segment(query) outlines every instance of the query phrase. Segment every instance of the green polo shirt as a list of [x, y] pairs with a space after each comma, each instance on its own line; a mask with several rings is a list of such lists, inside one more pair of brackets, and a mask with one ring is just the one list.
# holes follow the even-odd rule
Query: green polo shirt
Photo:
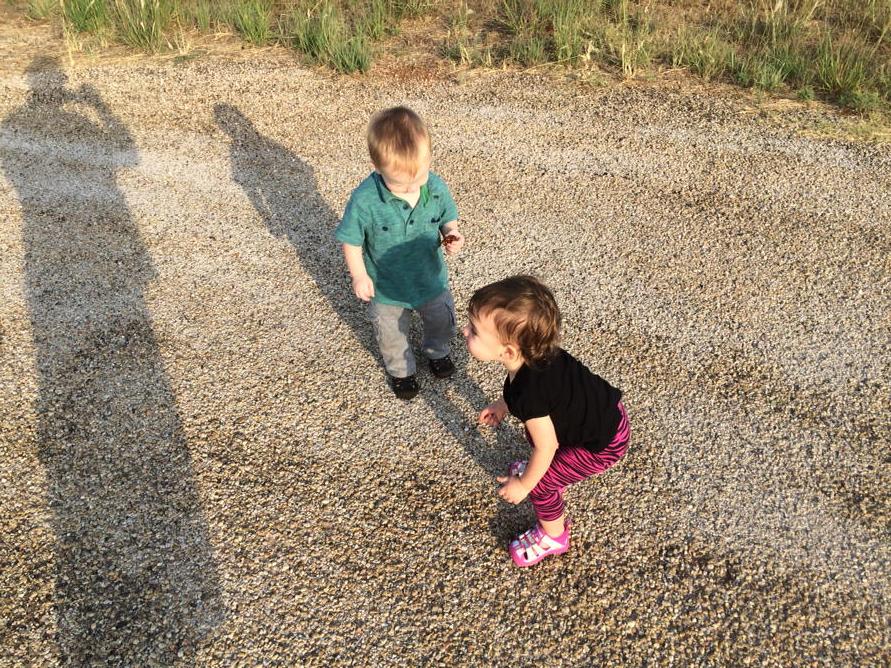
[[431, 171], [426, 185], [422, 186], [419, 200], [414, 208], [390, 192], [377, 172], [373, 172], [353, 191], [334, 235], [338, 242], [363, 248], [364, 263], [375, 289], [374, 301], [409, 308], [416, 308], [430, 301], [447, 289], [447, 271], [440, 243], [440, 227], [458, 219], [458, 209], [443, 180]]

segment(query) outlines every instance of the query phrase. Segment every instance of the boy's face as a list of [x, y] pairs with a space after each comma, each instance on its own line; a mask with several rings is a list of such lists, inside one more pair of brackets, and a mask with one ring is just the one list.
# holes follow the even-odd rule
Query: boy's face
[[431, 159], [429, 150], [425, 149], [419, 161], [417, 173], [413, 174], [406, 171], [389, 167], [381, 167], [377, 168], [387, 188], [395, 195], [413, 195], [419, 192], [421, 187], [428, 182]]
[[473, 357], [481, 361], [501, 361], [507, 347], [501, 341], [494, 323], [493, 314], [489, 313], [479, 314], [475, 317], [471, 316], [468, 324], [462, 328], [468, 350]]

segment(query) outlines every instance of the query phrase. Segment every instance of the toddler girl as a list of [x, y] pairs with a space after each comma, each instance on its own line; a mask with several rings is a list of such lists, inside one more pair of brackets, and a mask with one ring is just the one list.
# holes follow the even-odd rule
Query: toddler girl
[[526, 436], [532, 447], [530, 460], [511, 464], [508, 475], [498, 477], [500, 497], [516, 505], [529, 495], [538, 519], [536, 526], [519, 535], [508, 548], [515, 563], [521, 567], [534, 565], [547, 556], [568, 551], [570, 540], [570, 522], [566, 516], [562, 497], [565, 487], [606, 470], [626, 453], [630, 436], [630, 430], [620, 391], [590, 371], [571, 355], [558, 346], [561, 318], [554, 296], [549, 289], [534, 277], [519, 275], [486, 286], [474, 292], [469, 305], [469, 323], [463, 330], [469, 352], [478, 360], [500, 362], [507, 371], [502, 397], [485, 407], [479, 415], [479, 422], [493, 427], [500, 424], [509, 412], [524, 423]]

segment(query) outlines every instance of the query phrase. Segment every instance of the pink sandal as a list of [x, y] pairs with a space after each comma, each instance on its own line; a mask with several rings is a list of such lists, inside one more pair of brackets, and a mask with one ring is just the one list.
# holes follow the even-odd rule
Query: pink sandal
[[521, 476], [525, 470], [527, 466], [528, 462], [527, 460], [518, 460], [511, 463], [509, 467], [509, 476]]
[[534, 527], [519, 535], [509, 546], [509, 551], [515, 564], [520, 567], [528, 567], [536, 564], [547, 556], [563, 554], [570, 548], [570, 527], [567, 519], [565, 530], [560, 537], [554, 538], [546, 534], [538, 523]]

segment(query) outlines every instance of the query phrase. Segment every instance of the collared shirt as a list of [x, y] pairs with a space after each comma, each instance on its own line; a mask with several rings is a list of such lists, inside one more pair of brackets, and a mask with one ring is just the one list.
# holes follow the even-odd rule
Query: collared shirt
[[421, 187], [420, 197], [414, 208], [388, 190], [379, 173], [373, 172], [352, 193], [341, 222], [334, 233], [338, 242], [363, 248], [364, 263], [375, 289], [374, 301], [409, 308], [416, 308], [430, 301], [447, 289], [447, 272], [440, 243], [440, 227], [458, 218], [457, 207], [446, 186], [440, 177], [431, 172], [427, 183]]

